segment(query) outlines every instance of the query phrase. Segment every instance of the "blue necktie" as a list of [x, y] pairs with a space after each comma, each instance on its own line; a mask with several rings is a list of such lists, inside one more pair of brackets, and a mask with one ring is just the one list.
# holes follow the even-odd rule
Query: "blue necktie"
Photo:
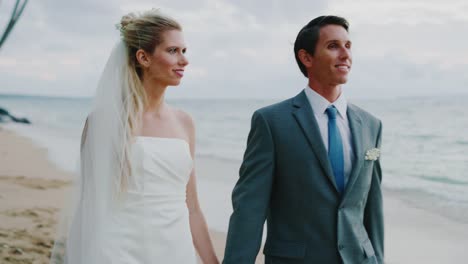
[[335, 181], [337, 186], [340, 193], [343, 193], [344, 189], [344, 159], [342, 139], [338, 128], [336, 119], [337, 115], [337, 109], [333, 106], [329, 106], [326, 110], [328, 117], [328, 141], [329, 145], [328, 150], [328, 155], [333, 171], [335, 177]]

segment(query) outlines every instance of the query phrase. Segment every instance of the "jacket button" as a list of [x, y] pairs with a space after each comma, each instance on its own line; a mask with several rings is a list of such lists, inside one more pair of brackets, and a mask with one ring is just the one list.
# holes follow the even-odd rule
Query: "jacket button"
[[340, 244], [339, 243], [338, 248], [340, 251], [344, 249], [346, 247], [344, 245]]

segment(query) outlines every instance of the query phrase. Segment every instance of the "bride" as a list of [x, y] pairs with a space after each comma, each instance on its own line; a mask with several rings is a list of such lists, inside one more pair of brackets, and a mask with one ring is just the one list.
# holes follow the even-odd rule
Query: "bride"
[[119, 26], [121, 39], [112, 52], [99, 82], [93, 109], [85, 125], [81, 146], [80, 178], [74, 201], [75, 206], [64, 225], [64, 236], [56, 241], [52, 256], [51, 263], [88, 263], [124, 263], [128, 264], [161, 263], [188, 264], [197, 262], [195, 248], [204, 263], [218, 263], [198, 201], [194, 165], [195, 131], [193, 121], [188, 114], [167, 104], [164, 99], [165, 92], [168, 86], [177, 86], [181, 80], [188, 62], [185, 56], [186, 49], [180, 24], [154, 9], [140, 14], [130, 14], [123, 17]]

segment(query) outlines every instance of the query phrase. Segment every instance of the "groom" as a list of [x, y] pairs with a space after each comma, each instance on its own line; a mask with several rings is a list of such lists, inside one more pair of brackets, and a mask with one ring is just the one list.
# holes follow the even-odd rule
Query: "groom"
[[348, 23], [344, 18], [333, 16], [321, 16], [309, 22], [298, 34], [294, 47], [295, 56], [300, 69], [308, 79], [308, 84], [302, 92], [290, 99], [258, 110], [253, 114], [251, 128], [239, 178], [232, 195], [233, 211], [230, 221], [224, 260], [224, 264], [253, 264], [261, 245], [263, 226], [267, 219], [267, 235], [264, 249], [265, 263], [289, 263], [340, 264], [383, 263], [384, 253], [384, 231], [381, 184], [382, 175], [379, 158], [382, 127], [380, 120], [347, 101], [342, 90], [342, 85], [347, 81], [352, 62], [351, 43], [348, 33]]

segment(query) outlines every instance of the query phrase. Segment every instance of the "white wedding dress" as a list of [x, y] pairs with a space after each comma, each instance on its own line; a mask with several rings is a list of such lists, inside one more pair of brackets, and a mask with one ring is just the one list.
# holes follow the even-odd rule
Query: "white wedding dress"
[[144, 264], [148, 263], [169, 264], [195, 264], [197, 260], [190, 231], [188, 210], [186, 204], [186, 187], [193, 164], [188, 143], [184, 140], [175, 138], [137, 137], [135, 143], [133, 143], [131, 156], [132, 176], [135, 180], [120, 203], [111, 210], [111, 218], [104, 231], [104, 240], [106, 244], [103, 253], [107, 263]]

